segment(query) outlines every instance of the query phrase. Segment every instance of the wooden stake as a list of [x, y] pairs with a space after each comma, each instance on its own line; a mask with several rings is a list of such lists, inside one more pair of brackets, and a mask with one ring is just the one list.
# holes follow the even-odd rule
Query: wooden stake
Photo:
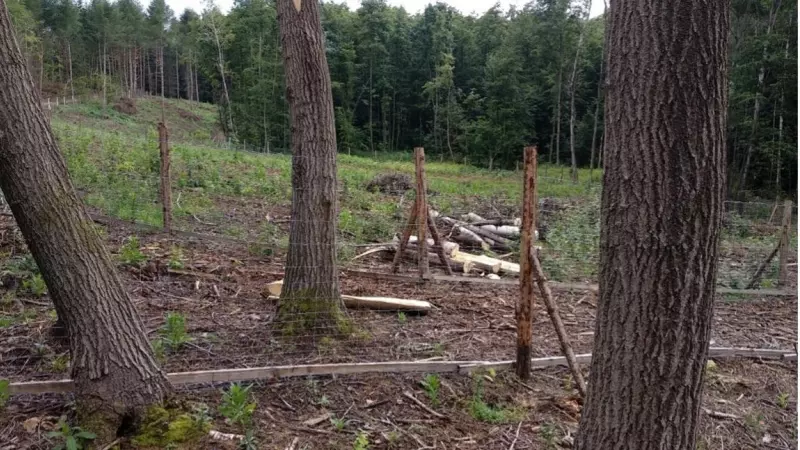
[[408, 244], [409, 239], [414, 229], [417, 217], [418, 205], [416, 201], [412, 207], [408, 222], [401, 237], [398, 250], [395, 254], [392, 266], [392, 272], [396, 273], [398, 272], [402, 254], [403, 254]]
[[454, 275], [449, 261], [445, 254], [444, 247], [441, 237], [435, 224], [434, 220], [428, 212], [427, 217], [427, 225], [430, 230], [434, 243], [434, 248], [442, 264], [444, 265], [446, 273], [449, 275]]
[[536, 219], [536, 160], [537, 151], [536, 147], [525, 147], [524, 152], [524, 178], [522, 223], [520, 249], [520, 297], [517, 312], [517, 347], [516, 374], [523, 380], [529, 379], [531, 371], [532, 321], [532, 313], [534, 297], [531, 263], [531, 256], [533, 249], [533, 242], [532, 237]]
[[424, 170], [425, 155], [422, 147], [414, 148], [416, 172], [416, 182], [417, 212], [418, 244], [419, 255], [418, 260], [418, 265], [421, 279], [429, 274], [428, 247], [426, 238], [427, 230], [427, 218], [429, 215], [426, 196], [427, 191], [426, 186]]
[[786, 285], [788, 268], [787, 269], [787, 264], [789, 252], [789, 227], [791, 226], [793, 205], [791, 200], [785, 200], [782, 225], [780, 246], [779, 263], [779, 275], [778, 286], [782, 287]]
[[533, 248], [530, 256], [534, 278], [538, 285], [549, 315], [556, 331], [566, 361], [576, 383], [577, 388], [581, 396], [585, 398], [586, 394], [586, 385], [584, 379], [576, 361], [575, 355], [571, 345], [559, 312], [557, 305], [554, 300], [536, 252]]
[[160, 157], [160, 189], [163, 217], [163, 227], [165, 231], [169, 232], [171, 228], [171, 198], [170, 173], [170, 159], [168, 141], [168, 131], [166, 126], [163, 122], [159, 122], [158, 126]]

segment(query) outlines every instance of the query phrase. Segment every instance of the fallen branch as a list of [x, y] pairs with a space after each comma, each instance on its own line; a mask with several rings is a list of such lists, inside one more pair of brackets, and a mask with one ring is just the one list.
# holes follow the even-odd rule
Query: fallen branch
[[751, 289], [755, 287], [758, 283], [765, 269], [781, 248], [781, 242], [779, 241], [778, 245], [774, 249], [758, 268], [756, 272], [750, 282], [746, 287], [746, 289]]
[[578, 391], [584, 399], [586, 396], [586, 385], [580, 369], [577, 364], [573, 350], [559, 313], [557, 305], [554, 300], [539, 260], [537, 252], [535, 248], [531, 248], [530, 254], [531, 268], [533, 270], [534, 280], [539, 287], [542, 296], [545, 302], [546, 308], [557, 333], [558, 339], [572, 375], [575, 380]]
[[232, 434], [228, 433], [224, 433], [214, 430], [209, 430], [209, 436], [213, 439], [221, 441], [240, 441], [244, 439], [243, 435]]
[[717, 411], [713, 411], [709, 409], [703, 407], [703, 411], [708, 415], [713, 418], [722, 419], [726, 419], [735, 420], [741, 418], [738, 416], [733, 414], [725, 413]]
[[412, 393], [408, 391], [404, 391], [403, 395], [411, 400], [416, 404], [429, 413], [434, 416], [441, 419], [448, 419], [447, 417], [433, 410], [419, 400], [414, 397]]

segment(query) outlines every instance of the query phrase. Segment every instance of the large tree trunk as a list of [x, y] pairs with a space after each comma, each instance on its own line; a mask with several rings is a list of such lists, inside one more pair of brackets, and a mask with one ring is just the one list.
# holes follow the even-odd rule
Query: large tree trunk
[[696, 1], [618, 0], [610, 8], [605, 136], [605, 169], [601, 208], [600, 290], [589, 390], [575, 449], [693, 450], [701, 405], [703, 375], [709, 340], [716, 278], [718, 242], [724, 196], [725, 141], [728, 97], [727, 70], [729, 2], [725, 0]]
[[72, 374], [75, 385], [79, 421], [97, 434], [101, 443], [113, 439], [123, 420], [136, 419], [146, 406], [162, 401], [171, 387], [154, 360], [142, 323], [107, 253], [69, 179], [66, 166], [34, 90], [34, 83], [14, 39], [7, 9], [2, 5], [0, 12], [0, 81], [0, 186], [44, 279], [58, 315], [65, 323], [69, 334]]
[[343, 331], [347, 322], [343, 316], [336, 262], [337, 182], [336, 159], [336, 140], [330, 75], [325, 50], [317, 0], [278, 0], [278, 18], [286, 78], [286, 97], [290, 108], [291, 140], [293, 157], [292, 188], [292, 218], [285, 276], [279, 309], [279, 317], [284, 333], [332, 332]]

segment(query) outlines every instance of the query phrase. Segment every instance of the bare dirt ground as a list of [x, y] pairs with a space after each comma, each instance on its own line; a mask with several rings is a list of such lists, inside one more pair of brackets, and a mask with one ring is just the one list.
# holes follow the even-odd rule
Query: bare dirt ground
[[[354, 295], [376, 295], [427, 300], [436, 307], [427, 316], [351, 311], [357, 332], [348, 339], [320, 339], [309, 335], [280, 340], [271, 329], [276, 305], [262, 294], [265, 283], [282, 278], [282, 257], [254, 256], [247, 246], [228, 241], [144, 233], [116, 226], [107, 229], [108, 248], [119, 249], [127, 236], [137, 233], [148, 260], [139, 267], [119, 267], [150, 336], [157, 337], [167, 311], [184, 313], [191, 343], [166, 357], [164, 368], [170, 372], [274, 365], [432, 359], [461, 360], [505, 360], [514, 358], [516, 287], [473, 284], [417, 284], [342, 275], [342, 292]], [[478, 379], [462, 375], [442, 375], [438, 406], [433, 404], [419, 384], [425, 374], [389, 374], [285, 379], [277, 382], [255, 383], [256, 410], [253, 423], [261, 449], [350, 449], [359, 431], [366, 433], [370, 448], [381, 449], [541, 449], [569, 447], [579, 419], [580, 403], [565, 368], [536, 370], [532, 379], [523, 385], [508, 371], [481, 376], [482, 398], [486, 404], [506, 407], [516, 413], [501, 424], [479, 420], [471, 410]], [[699, 449], [797, 448], [797, 363], [749, 360], [720, 360], [707, 377]], [[18, 297], [2, 304], [3, 314], [20, 319], [0, 329], [0, 379], [19, 381], [65, 378], [66, 344], [49, 334], [54, 318], [47, 296], [39, 298]], [[797, 297], [720, 298], [716, 306], [712, 346], [795, 349], [797, 339]], [[0, 412], [0, 449], [51, 449], [53, 444], [46, 435], [61, 415], [71, 415], [71, 395], [14, 396]], [[596, 296], [583, 292], [556, 292], [564, 322], [577, 353], [591, 352]], [[214, 430], [241, 434], [242, 428], [227, 424], [216, 410], [221, 400], [220, 386], [183, 386], [177, 396], [182, 402], [204, 402], [212, 408]], [[560, 355], [557, 339], [542, 304], [535, 305], [534, 354], [540, 356]], [[0, 217], [0, 251], [11, 254], [25, 251], [10, 217]], [[182, 248], [184, 268], [167, 270], [170, 251], [177, 245]], [[183, 448], [236, 448], [235, 444], [208, 439]], [[343, 420], [338, 428], [328, 418], [312, 425], [304, 422], [328, 413]], [[437, 413], [426, 411], [409, 399], [407, 391]], [[373, 271], [388, 273], [385, 263], [374, 260]], [[34, 417], [40, 425], [27, 431], [23, 423]], [[243, 210], [241, 216], [249, 221], [253, 213]], [[792, 288], [797, 285], [795, 273], [791, 275]], [[123, 439], [121, 448], [131, 448]]]

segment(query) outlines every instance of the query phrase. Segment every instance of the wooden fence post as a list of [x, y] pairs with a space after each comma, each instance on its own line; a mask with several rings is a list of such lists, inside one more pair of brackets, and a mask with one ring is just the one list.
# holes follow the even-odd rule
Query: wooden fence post
[[792, 222], [792, 216], [793, 204], [791, 200], [785, 200], [784, 205], [783, 218], [781, 230], [781, 235], [779, 259], [779, 276], [778, 285], [783, 288], [786, 284], [787, 278], [787, 264], [789, 252], [789, 228]]
[[166, 126], [163, 122], [159, 122], [158, 126], [160, 158], [160, 189], [163, 217], [163, 227], [165, 231], [170, 232], [171, 228], [171, 198], [170, 173], [170, 160], [168, 140], [168, 131]]
[[414, 148], [416, 175], [417, 218], [418, 240], [418, 265], [421, 278], [429, 274], [429, 267], [427, 237], [427, 230], [429, 213], [427, 203], [427, 192], [424, 167], [425, 159], [424, 148], [420, 147]]
[[524, 172], [522, 222], [520, 249], [520, 296], [517, 311], [517, 346], [516, 373], [521, 379], [526, 380], [530, 377], [531, 372], [532, 324], [532, 313], [534, 297], [534, 288], [531, 255], [533, 248], [533, 233], [536, 221], [536, 167], [537, 147], [525, 147], [524, 152]]

